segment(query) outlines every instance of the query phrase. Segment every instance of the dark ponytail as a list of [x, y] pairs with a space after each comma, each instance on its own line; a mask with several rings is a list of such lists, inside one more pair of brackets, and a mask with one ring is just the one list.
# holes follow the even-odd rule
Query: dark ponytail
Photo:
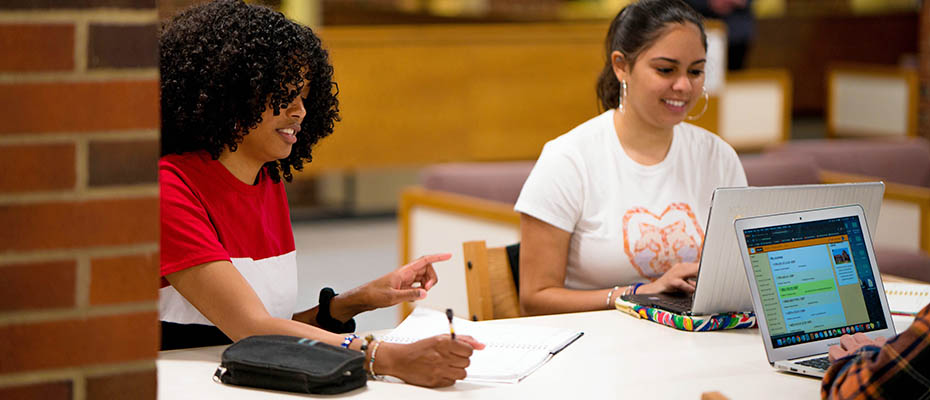
[[631, 69], [639, 55], [660, 37], [668, 23], [693, 23], [699, 28], [705, 52], [708, 46], [702, 17], [682, 0], [639, 0], [623, 8], [612, 20], [605, 39], [605, 64], [597, 80], [596, 92], [603, 110], [619, 107], [620, 84], [614, 73], [610, 55], [614, 51], [620, 51]]

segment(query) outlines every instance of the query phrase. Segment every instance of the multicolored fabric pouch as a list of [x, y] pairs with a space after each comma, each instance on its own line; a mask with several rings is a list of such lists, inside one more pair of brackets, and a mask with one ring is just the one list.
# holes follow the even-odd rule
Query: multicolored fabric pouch
[[654, 308], [628, 302], [618, 297], [615, 302], [616, 309], [639, 318], [646, 319], [675, 329], [694, 332], [748, 328], [755, 328], [757, 324], [755, 316], [753, 312], [717, 314], [700, 316], [685, 316]]

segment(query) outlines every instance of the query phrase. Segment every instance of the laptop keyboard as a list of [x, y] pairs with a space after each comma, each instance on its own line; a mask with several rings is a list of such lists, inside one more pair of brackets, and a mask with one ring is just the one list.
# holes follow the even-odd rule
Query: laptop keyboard
[[829, 368], [831, 364], [827, 356], [824, 357], [816, 358], [795, 362], [798, 364], [806, 366], [820, 369], [825, 370]]
[[692, 298], [690, 295], [678, 294], [638, 294], [636, 295], [627, 295], [623, 296], [623, 300], [631, 301], [635, 303], [651, 307], [658, 308], [681, 314], [685, 314], [691, 311], [692, 305]]
[[675, 306], [679, 308], [687, 310], [691, 308], [692, 304], [692, 297], [670, 297], [669, 298], [665, 298], [660, 302]]

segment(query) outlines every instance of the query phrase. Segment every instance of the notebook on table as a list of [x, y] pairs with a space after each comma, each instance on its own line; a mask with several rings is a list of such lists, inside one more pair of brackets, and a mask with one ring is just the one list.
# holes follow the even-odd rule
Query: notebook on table
[[930, 285], [917, 283], [891, 282], [884, 282], [883, 284], [891, 313], [895, 315], [914, 316], [930, 302]]
[[[580, 330], [569, 328], [558, 328], [517, 324], [488, 323], [490, 321], [476, 322], [454, 317], [453, 321], [456, 334], [469, 335], [487, 346], [483, 350], [475, 350], [470, 359], [470, 364], [466, 369], [467, 376], [464, 381], [510, 383], [517, 383], [543, 365], [550, 359], [584, 334]], [[398, 327], [381, 339], [387, 342], [402, 343], [409, 343], [437, 335], [449, 333], [449, 321], [444, 313], [421, 306], [415, 309]]]
[[699, 262], [699, 270], [694, 292], [690, 294], [640, 294], [621, 297], [626, 301], [684, 316], [708, 316], [727, 313], [752, 311], [752, 303], [739, 254], [736, 239], [732, 233], [733, 220], [737, 218], [850, 204], [861, 204], [865, 210], [865, 214], [871, 222], [870, 229], [875, 230], [884, 191], [884, 184], [880, 182], [829, 184], [728, 188], [719, 188], [714, 191]]
[[880, 336], [893, 337], [895, 333], [862, 207], [851, 205], [830, 208], [739, 219], [734, 222], [741, 257], [768, 360], [777, 369], [794, 373], [822, 377], [830, 364], [827, 358], [828, 347], [839, 343], [840, 336], [862, 332], [873, 339]]

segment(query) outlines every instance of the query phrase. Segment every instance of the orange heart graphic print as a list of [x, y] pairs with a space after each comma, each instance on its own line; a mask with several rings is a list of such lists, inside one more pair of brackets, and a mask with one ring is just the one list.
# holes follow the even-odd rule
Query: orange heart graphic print
[[661, 276], [677, 263], [692, 262], [699, 260], [704, 233], [689, 205], [685, 203], [671, 203], [659, 216], [642, 207], [635, 207], [628, 210], [623, 217], [623, 243], [625, 252], [633, 266], [642, 277], [653, 280]]

